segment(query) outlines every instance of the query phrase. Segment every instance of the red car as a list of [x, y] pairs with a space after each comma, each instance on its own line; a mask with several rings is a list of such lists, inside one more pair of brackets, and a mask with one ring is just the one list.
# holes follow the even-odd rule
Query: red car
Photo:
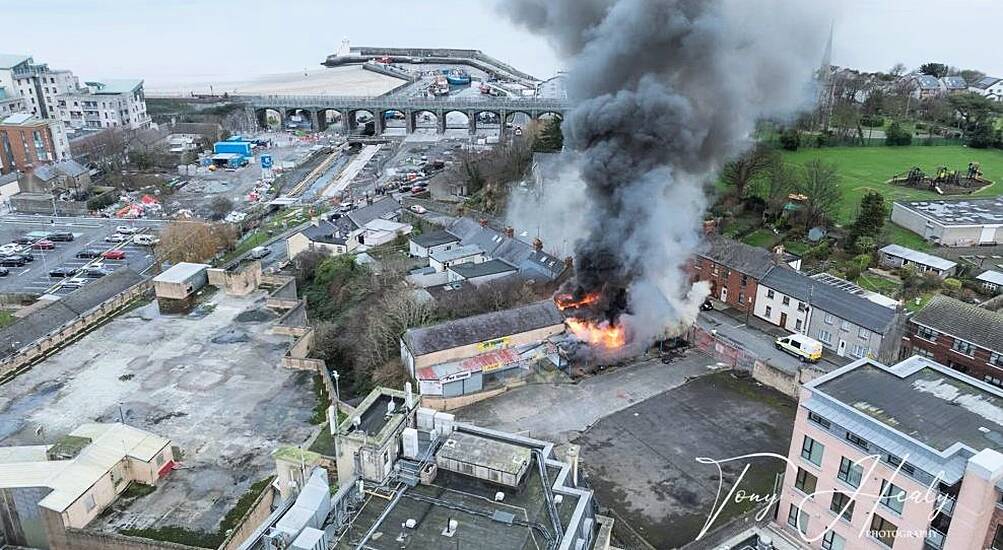
[[39, 240], [31, 244], [31, 249], [44, 250], [50, 250], [55, 249], [55, 245], [51, 240]]
[[126, 258], [125, 252], [121, 250], [108, 250], [102, 254], [102, 258], [110, 260], [122, 260]]

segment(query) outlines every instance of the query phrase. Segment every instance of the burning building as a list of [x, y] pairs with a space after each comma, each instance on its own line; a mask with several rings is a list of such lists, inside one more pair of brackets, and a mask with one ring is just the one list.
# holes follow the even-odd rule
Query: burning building
[[541, 198], [515, 197], [510, 207], [510, 224], [537, 223], [544, 241], [574, 243], [576, 276], [557, 301], [572, 318], [568, 326], [583, 340], [592, 344], [649, 343], [692, 321], [709, 290], [705, 283], [691, 284], [685, 265], [701, 245], [701, 224], [706, 204], [704, 189], [726, 161], [749, 147], [757, 120], [785, 115], [815, 98], [809, 89], [817, 56], [804, 54], [817, 46], [822, 54], [825, 18], [809, 15], [807, 3], [777, 0], [509, 0], [502, 7], [512, 20], [550, 38], [559, 53], [571, 59], [567, 79], [567, 95], [578, 103], [561, 124], [567, 149], [565, 174], [546, 187]]

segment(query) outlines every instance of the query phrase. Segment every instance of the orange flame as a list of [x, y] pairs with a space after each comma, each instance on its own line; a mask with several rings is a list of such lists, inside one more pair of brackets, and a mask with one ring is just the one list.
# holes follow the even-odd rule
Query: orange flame
[[596, 323], [574, 318], [565, 319], [572, 333], [579, 339], [593, 346], [601, 346], [607, 348], [618, 348], [626, 345], [626, 334], [623, 326], [613, 325], [607, 322]]
[[575, 299], [574, 295], [568, 293], [563, 294], [558, 294], [554, 299], [557, 306], [561, 311], [569, 309], [577, 308], [592, 304], [598, 301], [601, 296], [597, 293], [593, 293], [587, 294], [580, 299]]

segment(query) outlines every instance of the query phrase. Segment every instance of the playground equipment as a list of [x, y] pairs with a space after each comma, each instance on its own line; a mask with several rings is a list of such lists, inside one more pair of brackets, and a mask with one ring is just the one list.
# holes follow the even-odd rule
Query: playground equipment
[[894, 176], [886, 183], [934, 191], [940, 194], [969, 194], [993, 183], [992, 181], [985, 178], [982, 172], [980, 163], [972, 161], [968, 165], [967, 170], [952, 170], [944, 166], [938, 167], [934, 175], [928, 175], [918, 167], [914, 167], [907, 171]]

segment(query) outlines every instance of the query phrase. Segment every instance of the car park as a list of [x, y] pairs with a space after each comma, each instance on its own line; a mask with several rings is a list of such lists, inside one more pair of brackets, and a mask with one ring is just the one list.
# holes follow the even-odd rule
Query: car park
[[0, 246], [0, 254], [8, 255], [20, 252], [23, 248], [22, 246], [12, 243]]
[[124, 260], [126, 257], [126, 253], [121, 250], [109, 250], [102, 253], [101, 257], [105, 259], [114, 260]]
[[101, 257], [102, 251], [93, 249], [84, 249], [76, 254], [76, 258], [85, 259], [90, 259], [97, 258]]
[[66, 267], [59, 267], [49, 271], [49, 276], [53, 278], [66, 278], [73, 277], [77, 273], [77, 269]]
[[11, 255], [11, 256], [23, 259], [27, 263], [34, 262], [35, 258], [32, 254], [25, 252], [20, 253]]
[[72, 232], [62, 231], [56, 231], [48, 233], [48, 240], [54, 241], [65, 242], [69, 242], [74, 240], [74, 235]]
[[29, 237], [25, 236], [26, 237], [19, 237], [12, 240], [12, 244], [25, 245], [30, 245], [37, 239], [33, 239]]
[[106, 236], [104, 240], [105, 242], [118, 243], [127, 241], [130, 237], [117, 233]]
[[63, 288], [80, 288], [89, 283], [91, 279], [86, 278], [82, 277], [74, 277], [62, 283]]
[[48, 240], [40, 240], [31, 244], [31, 249], [42, 250], [51, 250], [55, 249], [55, 245], [52, 241]]
[[159, 243], [159, 238], [152, 234], [145, 233], [143, 234], [138, 234], [133, 238], [133, 242], [138, 245], [148, 246], [152, 246]]

